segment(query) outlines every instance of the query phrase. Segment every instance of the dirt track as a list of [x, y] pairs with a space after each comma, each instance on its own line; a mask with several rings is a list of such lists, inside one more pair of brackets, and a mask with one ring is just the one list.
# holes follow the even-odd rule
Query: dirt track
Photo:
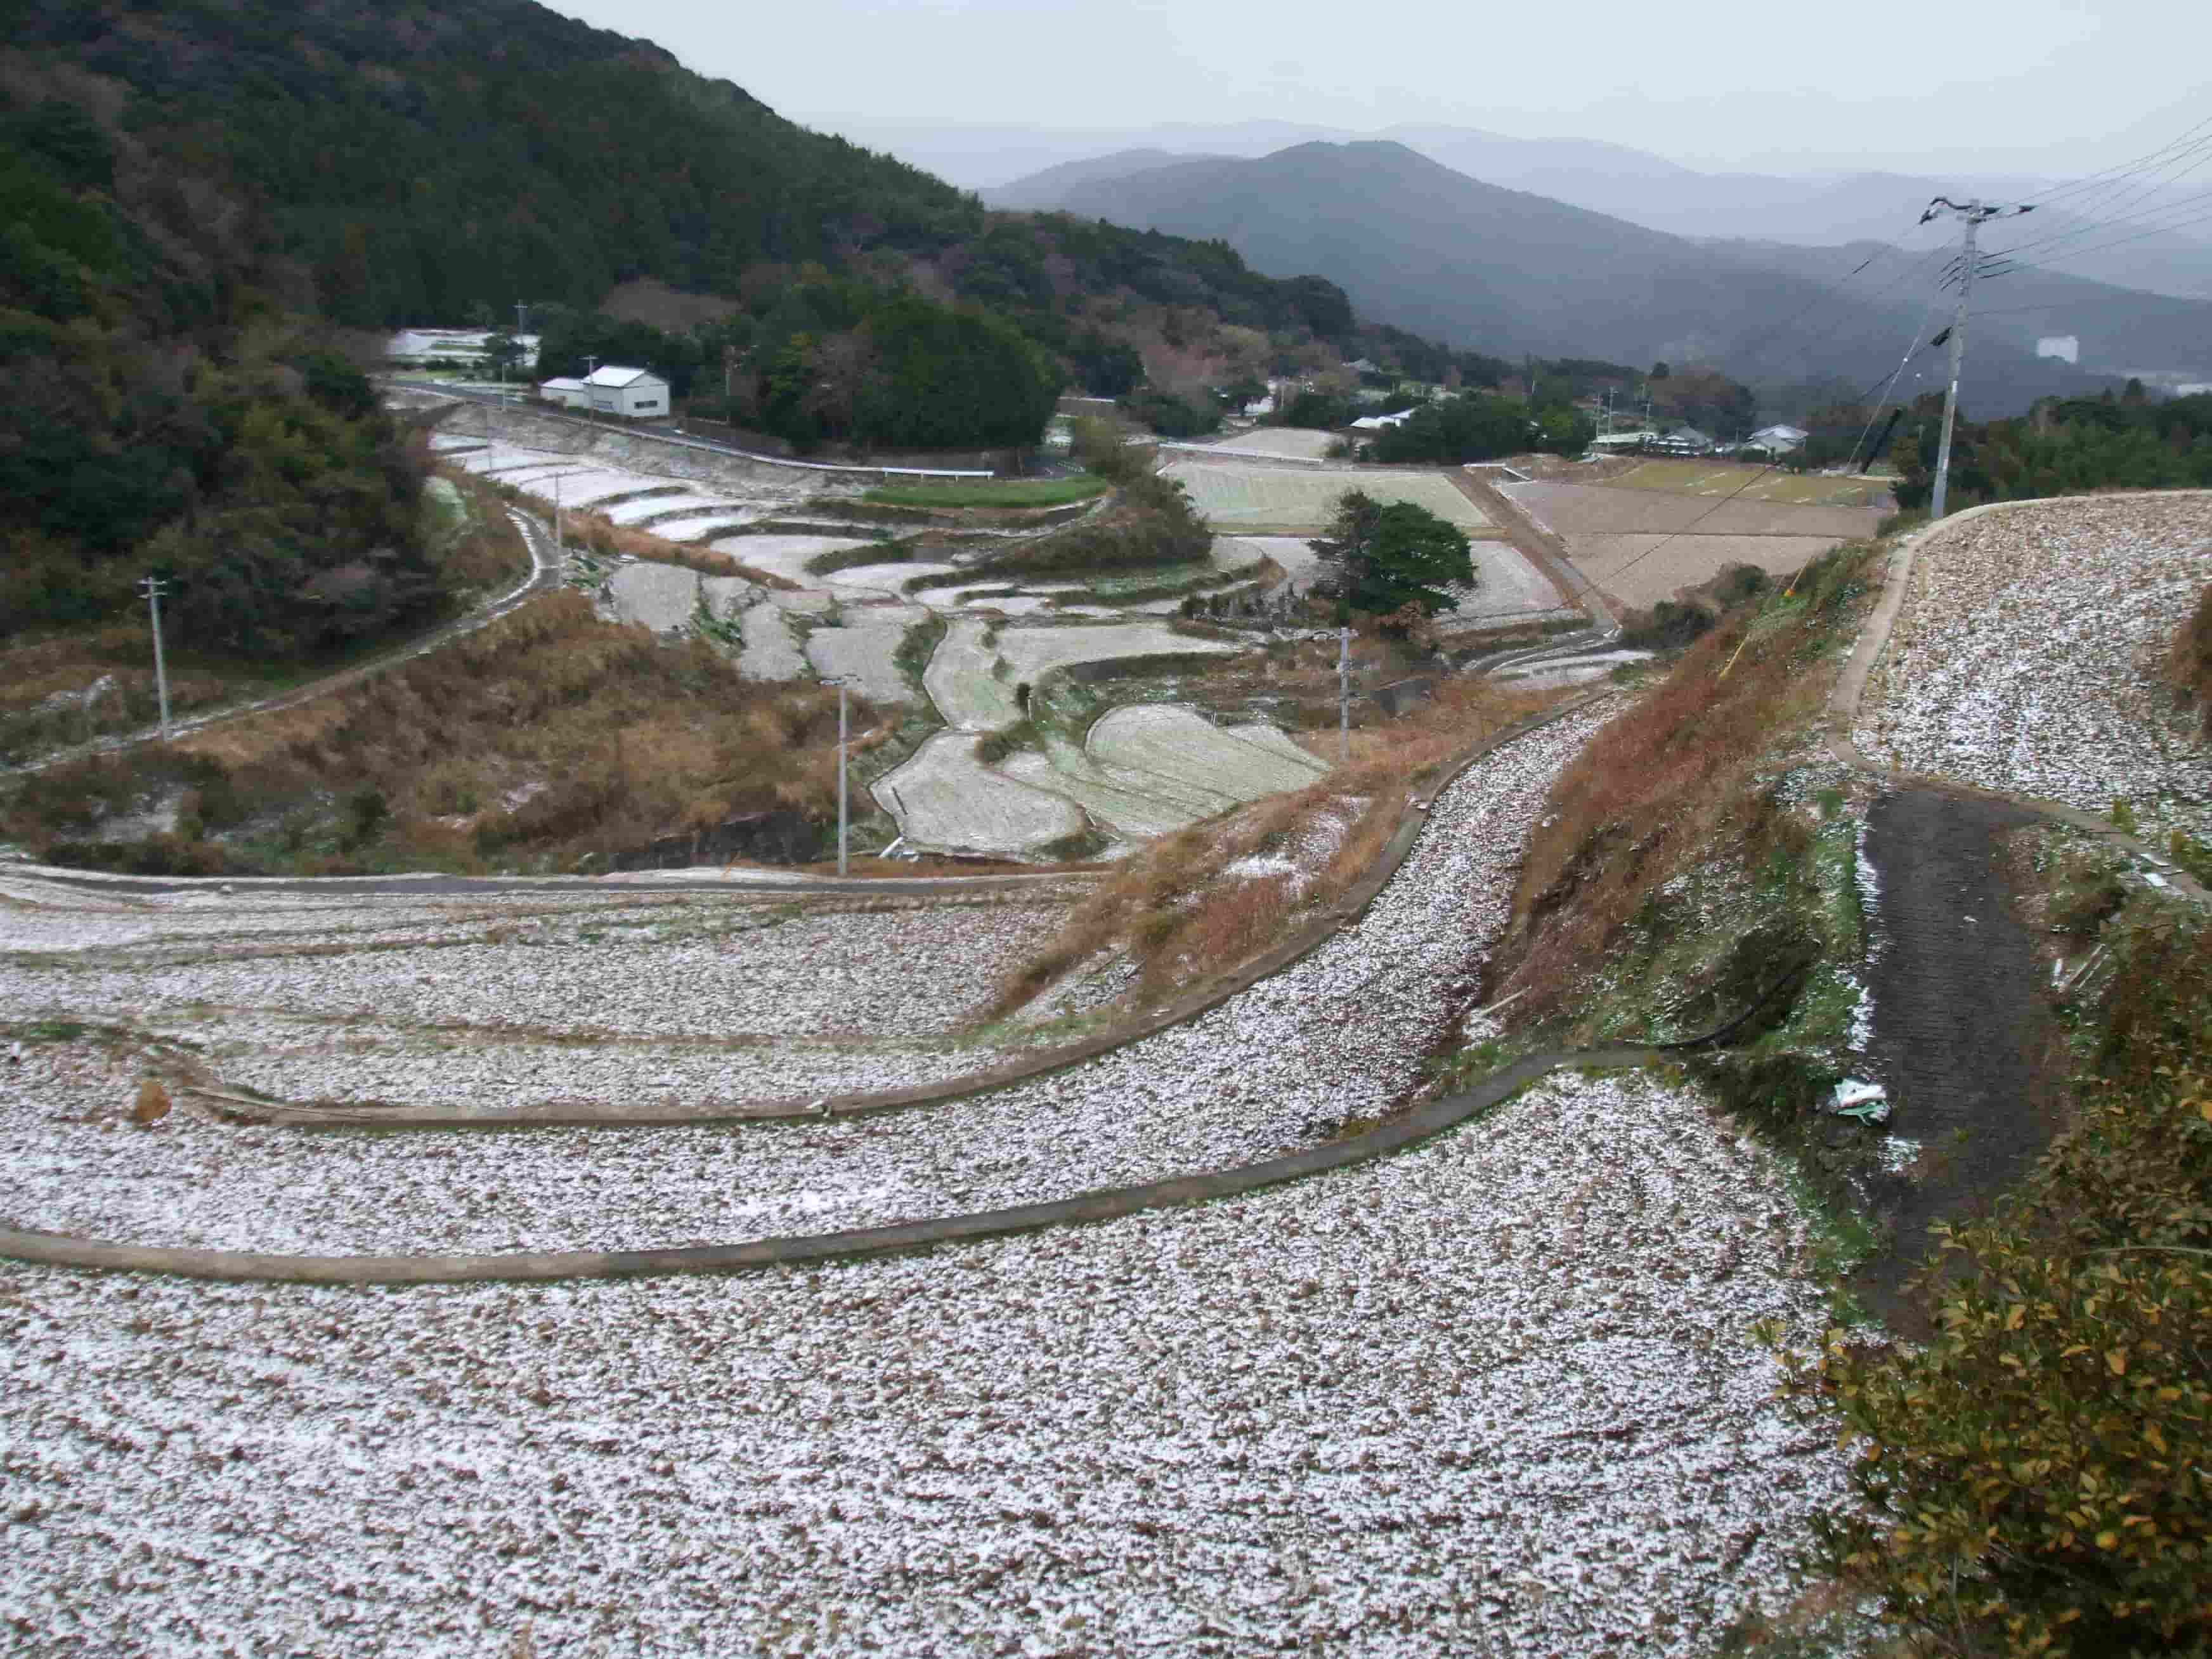
[[2049, 1070], [2058, 1041], [2033, 937], [2014, 912], [2003, 867], [2003, 836], [2042, 820], [2027, 807], [1935, 788], [1905, 788], [1882, 797], [1869, 813], [1864, 849], [1881, 882], [1874, 923], [1878, 947], [1870, 971], [1874, 1058], [1896, 1109], [1896, 1124], [1923, 1147], [1911, 1181], [1882, 1195], [1895, 1239], [1868, 1270], [1864, 1290], [1881, 1312], [1893, 1317], [1903, 1310], [1899, 1291], [1907, 1272], [1927, 1255], [1934, 1221], [1964, 1218], [2021, 1177], [2056, 1132], [2062, 1079]]

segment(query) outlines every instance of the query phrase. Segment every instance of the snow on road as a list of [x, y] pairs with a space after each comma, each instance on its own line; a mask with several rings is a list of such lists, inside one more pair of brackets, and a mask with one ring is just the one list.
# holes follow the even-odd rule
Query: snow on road
[[2212, 753], [2160, 680], [2172, 637], [2212, 577], [2212, 493], [2198, 491], [2148, 496], [2070, 498], [2022, 503], [1945, 526], [1921, 547], [1909, 596], [1863, 699], [1854, 736], [1868, 756], [1905, 769], [2054, 799], [2102, 814], [2124, 798], [2150, 823], [2173, 822], [2212, 835]]

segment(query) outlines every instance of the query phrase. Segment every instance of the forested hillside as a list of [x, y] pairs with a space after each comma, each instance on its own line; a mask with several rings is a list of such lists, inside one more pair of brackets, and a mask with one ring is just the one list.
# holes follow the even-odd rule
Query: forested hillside
[[[1948, 506], [1952, 511], [1985, 501], [2027, 499], [2110, 489], [2212, 488], [2212, 393], [2153, 403], [2136, 382], [2119, 397], [2044, 400], [2026, 417], [1976, 422], [1962, 418], [1956, 423]], [[1904, 477], [1894, 492], [1900, 507], [1917, 511], [1929, 504], [1940, 440], [1942, 398], [1930, 393], [1915, 403], [1893, 451]]]
[[381, 629], [435, 604], [438, 576], [417, 531], [419, 479], [367, 382], [289, 303], [305, 305], [305, 287], [249, 196], [174, 166], [163, 137], [132, 121], [131, 103], [82, 76], [13, 62], [0, 82], [0, 356], [11, 371], [0, 427], [0, 633], [41, 624], [97, 622], [131, 605], [137, 578], [152, 569], [181, 578], [174, 600], [179, 632], [203, 647], [282, 656], [314, 651]]
[[1221, 326], [1339, 339], [1354, 327], [1349, 302], [1332, 283], [1259, 276], [1228, 246], [1062, 218], [1012, 218], [915, 168], [787, 122], [735, 85], [689, 72], [660, 47], [594, 28], [526, 0], [323, 0], [309, 6], [216, 0], [38, 2], [15, 37], [19, 51], [94, 72], [131, 90], [130, 123], [169, 134], [185, 155], [216, 163], [264, 204], [273, 240], [306, 268], [317, 307], [334, 322], [365, 327], [462, 320], [483, 307], [504, 319], [518, 300], [591, 312], [617, 284], [639, 276], [738, 301], [763, 325], [790, 288], [836, 276], [992, 311], [1015, 323], [1075, 380], [1104, 385], [1131, 374], [1141, 345], [1172, 355]]

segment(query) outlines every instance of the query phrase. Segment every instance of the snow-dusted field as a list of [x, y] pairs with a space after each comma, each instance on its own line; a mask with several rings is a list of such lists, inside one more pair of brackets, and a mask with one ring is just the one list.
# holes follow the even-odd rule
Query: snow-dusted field
[[1185, 484], [1202, 517], [1218, 528], [1234, 533], [1239, 526], [1322, 527], [1333, 518], [1337, 499], [1348, 489], [1359, 489], [1379, 502], [1412, 501], [1468, 530], [1487, 527], [1488, 518], [1446, 478], [1425, 474], [1328, 471], [1205, 460], [1179, 460], [1161, 471]]
[[650, 496], [618, 502], [605, 509], [607, 517], [618, 525], [637, 526], [683, 514], [695, 515], [708, 508], [725, 512], [741, 511], [744, 505], [725, 496], [704, 495], [693, 491], [678, 495]]
[[743, 612], [740, 623], [743, 644], [739, 659], [742, 671], [750, 678], [764, 680], [788, 680], [804, 678], [806, 668], [805, 658], [791, 631], [787, 611], [771, 602], [752, 606]]
[[2151, 497], [2072, 498], [2008, 507], [1944, 528], [1920, 549], [1911, 589], [1863, 702], [1855, 737], [1869, 757], [1905, 769], [2057, 800], [2101, 814], [2124, 798], [2153, 825], [2170, 821], [2212, 832], [2212, 753], [2159, 680], [2172, 637], [2212, 576], [2212, 493], [2198, 491]]
[[1284, 428], [1263, 428], [1224, 440], [1209, 447], [1225, 453], [1310, 459], [1322, 459], [1330, 446], [1338, 441], [1334, 432]]
[[655, 562], [640, 561], [617, 566], [608, 576], [607, 592], [618, 620], [639, 623], [659, 632], [679, 629], [690, 624], [701, 596], [705, 578], [689, 568]]
[[1307, 787], [1324, 775], [1328, 769], [1272, 726], [1254, 725], [1224, 729], [1190, 709], [1168, 705], [1133, 705], [1112, 711], [1093, 724], [1085, 738], [1086, 750], [1102, 766], [1157, 776], [1218, 794], [1226, 805]]
[[708, 544], [711, 550], [726, 555], [750, 567], [806, 586], [826, 586], [805, 570], [806, 561], [820, 555], [867, 545], [869, 538], [773, 534], [737, 535], [717, 538]]
[[[0, 1267], [13, 1337], [0, 1354], [0, 1495], [14, 1523], [0, 1567], [0, 1613], [56, 1650], [682, 1654], [1033, 1651], [1701, 1653], [1844, 1488], [1832, 1437], [1787, 1420], [1748, 1325], [1769, 1316], [1809, 1340], [1821, 1309], [1791, 1268], [1806, 1234], [1772, 1160], [1686, 1097], [1643, 1079], [1565, 1078], [1408, 1155], [1237, 1201], [892, 1259], [709, 1279], [393, 1291], [220, 1286]], [[136, 1073], [81, 1044], [38, 1045], [0, 1075], [11, 1135], [4, 1212], [19, 1221], [292, 1249], [676, 1243], [942, 1212], [1267, 1155], [1402, 1089], [1506, 915], [1513, 866], [1547, 782], [1607, 711], [1593, 711], [1510, 747], [1446, 793], [1408, 866], [1357, 927], [1202, 1019], [1069, 1072], [963, 1103], [872, 1121], [733, 1129], [385, 1137], [74, 1122], [116, 1116]], [[119, 939], [143, 915], [95, 907], [87, 921]]]
[[1018, 854], [1084, 830], [1082, 811], [1066, 797], [1012, 780], [985, 766], [975, 756], [977, 739], [974, 733], [953, 729], [931, 736], [910, 758], [872, 785], [872, 793], [896, 817], [902, 835], [918, 845], [946, 849]]
[[[1453, 1023], [1451, 999], [1507, 921], [1519, 851], [1550, 781], [1603, 718], [1587, 710], [1502, 750], [1440, 798], [1413, 854], [1361, 920], [1297, 964], [1189, 1022], [1072, 1069], [984, 1096], [881, 1119], [678, 1129], [520, 1130], [490, 1135], [377, 1135], [224, 1128], [174, 1119], [151, 1133], [100, 1127], [130, 1096], [121, 1074], [82, 1091], [0, 1070], [9, 1144], [0, 1163], [0, 1216], [55, 1230], [283, 1250], [620, 1247], [828, 1229], [988, 1207], [1249, 1161], [1311, 1144], [1322, 1124], [1377, 1110], [1419, 1082], [1431, 1043]], [[200, 1000], [212, 1005], [222, 1074], [296, 1098], [445, 1098], [459, 1077], [497, 1103], [568, 1097], [556, 1034], [574, 1033], [593, 1067], [590, 1097], [620, 1097], [622, 1080], [601, 1053], [628, 1054], [631, 1089], [647, 1098], [720, 1094], [714, 1068], [755, 1062], [706, 1040], [759, 1033], [823, 1041], [866, 1030], [886, 1040], [941, 1031], [1038, 939], [1049, 917], [1012, 910], [794, 922], [781, 943], [729, 928], [764, 907], [712, 901], [707, 915], [727, 931], [689, 943], [677, 933], [697, 906], [671, 896], [630, 907], [636, 938], [611, 944], [622, 916], [556, 908], [531, 933], [487, 941], [500, 907], [484, 907], [471, 932], [404, 951], [382, 935], [340, 957], [283, 954], [238, 964], [159, 962], [176, 949], [142, 947], [149, 966], [128, 972], [58, 963], [36, 981], [1, 965], [11, 1006], [123, 1017], [139, 1006], [182, 1031]], [[450, 1049], [398, 1044], [379, 1034], [409, 1014], [430, 1024], [449, 997], [459, 1017]], [[979, 769], [953, 778], [950, 811], [990, 785], [1066, 805]], [[905, 1056], [885, 1054], [871, 1087], [896, 1087]], [[611, 1032], [693, 1042], [590, 1042], [594, 1024]], [[273, 1053], [256, 1054], [254, 1018], [281, 1028]], [[522, 1037], [534, 1039], [537, 1072], [511, 1073]], [[362, 1020], [362, 1047], [352, 1049], [346, 1014]], [[941, 733], [921, 753], [973, 738]]]
[[882, 704], [912, 702], [916, 696], [896, 662], [896, 652], [908, 629], [925, 619], [927, 613], [917, 607], [890, 606], [846, 609], [841, 626], [817, 628], [808, 637], [805, 647], [807, 660], [823, 679], [847, 676], [859, 693]]
[[995, 677], [991, 669], [999, 658], [995, 647], [983, 643], [989, 624], [979, 619], [960, 618], [951, 623], [925, 671], [924, 685], [942, 718], [957, 731], [987, 732], [1009, 727], [1022, 717], [1012, 681]]
[[[470, 1103], [505, 1110], [556, 1101], [732, 1103], [877, 1090], [951, 1078], [988, 1061], [943, 1042], [1010, 966], [1060, 925], [1059, 901], [1049, 895], [1006, 902], [900, 902], [855, 910], [768, 898], [620, 895], [435, 901], [361, 897], [319, 902], [261, 890], [153, 902], [134, 913], [36, 884], [25, 889], [46, 927], [21, 922], [11, 906], [1, 933], [15, 953], [0, 969], [0, 996], [15, 1018], [95, 1019], [175, 1033], [193, 1041], [223, 1081], [294, 1099]], [[173, 1196], [163, 1176], [130, 1166], [127, 1144], [85, 1130], [75, 1153], [88, 1182], [102, 1169], [158, 1206]], [[0, 1166], [25, 1152], [17, 1109], [40, 1113], [54, 1108], [27, 1072], [0, 1067], [0, 1093], [16, 1085]], [[96, 1119], [111, 1097], [97, 1094], [68, 1105], [67, 1113]], [[294, 1147], [307, 1161], [286, 1180], [313, 1183], [312, 1139]], [[343, 1169], [332, 1165], [331, 1214], [343, 1214]], [[210, 1154], [220, 1158], [228, 1132], [210, 1130]]]
[[1133, 659], [1160, 655], [1235, 655], [1247, 648], [1240, 644], [1179, 634], [1165, 623], [1148, 622], [1072, 627], [1007, 627], [1000, 635], [996, 650], [1008, 661], [1014, 681], [1034, 683], [1047, 669], [1084, 662]]

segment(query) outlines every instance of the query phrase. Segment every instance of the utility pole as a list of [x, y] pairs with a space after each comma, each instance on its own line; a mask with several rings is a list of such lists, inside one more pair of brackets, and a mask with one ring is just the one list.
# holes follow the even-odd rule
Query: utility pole
[[1348, 763], [1350, 757], [1349, 740], [1349, 681], [1350, 674], [1349, 646], [1351, 629], [1347, 623], [1340, 629], [1340, 763]]
[[838, 796], [838, 875], [842, 878], [848, 874], [848, 686], [845, 678], [840, 678], [837, 683], [839, 697]]
[[2032, 204], [2012, 207], [1972, 201], [1960, 204], [1942, 196], [1932, 199], [1919, 222], [1923, 224], [1947, 214], [1962, 220], [1964, 227], [1959, 270], [1959, 297], [1949, 333], [1948, 379], [1930, 507], [1930, 521], [1942, 520], [1946, 514], [1948, 477], [1969, 311], [1969, 301], [1978, 267], [1977, 238], [1980, 226], [1990, 220], [2033, 210]]
[[166, 743], [170, 738], [170, 704], [166, 677], [164, 646], [159, 600], [165, 588], [164, 580], [149, 574], [142, 580], [141, 587], [149, 604], [157, 684], [161, 739]]

